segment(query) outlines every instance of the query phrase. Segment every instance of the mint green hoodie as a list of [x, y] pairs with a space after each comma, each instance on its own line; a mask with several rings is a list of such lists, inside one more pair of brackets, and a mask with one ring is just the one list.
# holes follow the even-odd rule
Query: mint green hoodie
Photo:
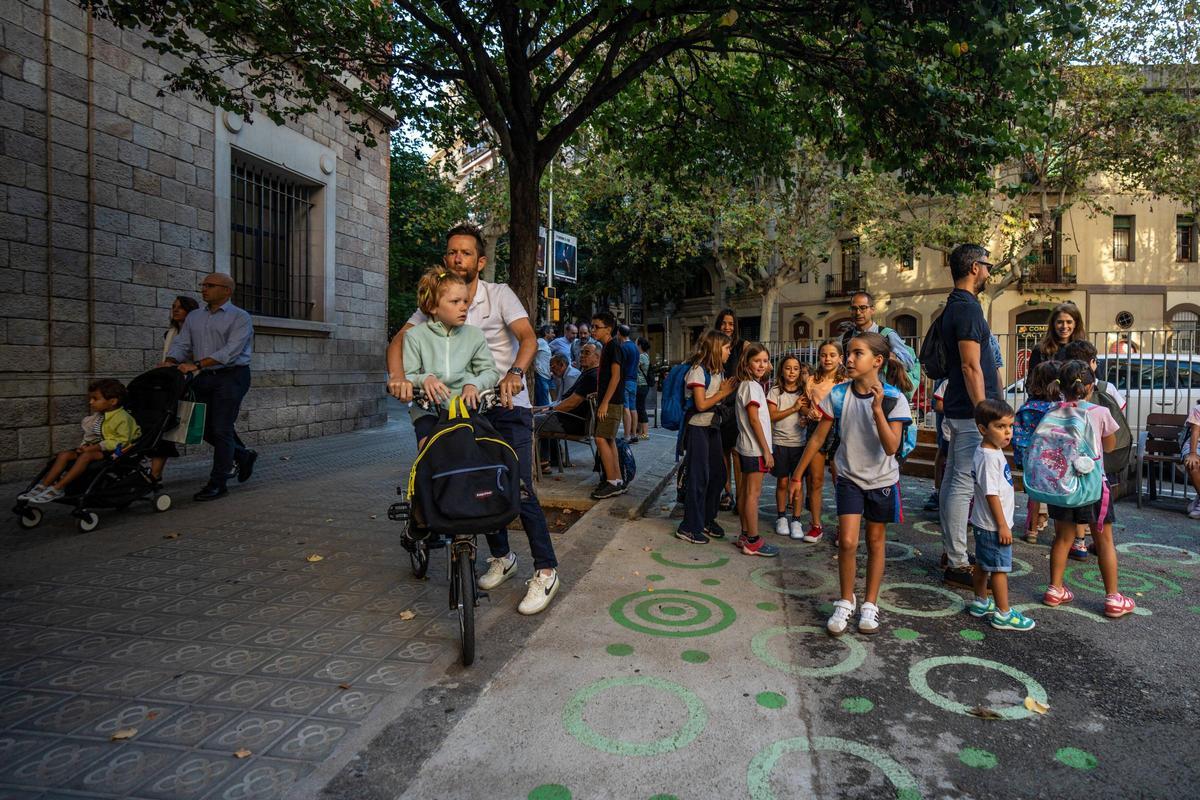
[[437, 320], [429, 320], [409, 330], [405, 335], [403, 345], [403, 356], [407, 379], [419, 388], [429, 374], [434, 375], [455, 393], [460, 393], [465, 385], [474, 385], [480, 393], [495, 386], [500, 376], [482, 330], [477, 327], [465, 324], [457, 328], [447, 328]]

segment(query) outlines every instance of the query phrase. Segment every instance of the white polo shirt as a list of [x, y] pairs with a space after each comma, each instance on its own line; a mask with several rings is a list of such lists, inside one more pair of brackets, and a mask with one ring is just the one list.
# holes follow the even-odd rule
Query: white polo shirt
[[[491, 283], [479, 280], [476, 292], [467, 312], [467, 323], [482, 330], [496, 365], [503, 376], [512, 367], [519, 349], [518, 337], [510, 330], [511, 323], [528, 318], [528, 314], [509, 285]], [[521, 392], [513, 397], [514, 407], [531, 407], [527, 388], [523, 388]], [[418, 310], [408, 319], [408, 324], [416, 327], [429, 319], [422, 311]]]

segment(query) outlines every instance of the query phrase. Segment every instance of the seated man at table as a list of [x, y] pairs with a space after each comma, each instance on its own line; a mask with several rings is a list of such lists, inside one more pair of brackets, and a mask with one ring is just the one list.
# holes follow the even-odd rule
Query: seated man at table
[[[597, 391], [600, 354], [597, 344], [590, 342], [581, 348], [580, 359], [582, 371], [578, 379], [563, 398], [551, 405], [535, 409], [534, 422], [535, 438], [547, 433], [558, 433], [575, 436], [585, 436], [590, 408], [586, 399]], [[557, 448], [552, 448], [549, 441], [542, 441], [539, 446], [543, 465], [547, 466], [557, 458]]]
[[551, 374], [551, 398], [552, 402], [558, 402], [566, 398], [572, 388], [581, 375], [581, 371], [571, 365], [568, 357], [557, 353], [552, 356], [550, 364]]

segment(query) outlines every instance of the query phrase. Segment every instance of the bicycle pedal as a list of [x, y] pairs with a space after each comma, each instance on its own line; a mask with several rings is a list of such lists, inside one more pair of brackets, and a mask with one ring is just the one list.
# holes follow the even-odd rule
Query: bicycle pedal
[[390, 506], [387, 513], [389, 520], [401, 522], [409, 521], [410, 513], [411, 508], [409, 503], [405, 502], [397, 502]]
[[490, 597], [489, 593], [481, 590], [476, 589], [476, 600], [483, 599], [488, 599], [490, 603]]

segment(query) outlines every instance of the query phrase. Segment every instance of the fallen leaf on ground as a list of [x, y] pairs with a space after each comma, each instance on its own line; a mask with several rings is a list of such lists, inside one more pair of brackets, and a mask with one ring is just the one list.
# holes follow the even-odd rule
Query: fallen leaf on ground
[[641, 549], [645, 552], [652, 552], [653, 547], [647, 546], [645, 546]]
[[995, 711], [989, 708], [978, 706], [969, 710], [967, 714], [983, 719], [1002, 719], [1003, 717]]
[[179, 538], [179, 534], [174, 532], [163, 535], [163, 539], [175, 539]]
[[321, 561], [324, 557], [318, 554], [309, 554], [306, 558], [307, 561], [313, 563]]
[[1035, 712], [1039, 714], [1044, 714], [1048, 712], [1049, 706], [1036, 700], [1032, 696], [1027, 696], [1024, 701], [1024, 706], [1027, 710]]
[[635, 570], [633, 574], [636, 576], [640, 576], [640, 572]]
[[653, 592], [653, 586], [647, 586], [647, 592]]
[[372, 514], [369, 518], [373, 520], [377, 519], [377, 515]]
[[235, 758], [242, 759], [246, 758], [252, 755], [252, 751], [248, 749], [243, 748], [234, 752], [233, 754]]
[[346, 683], [342, 683], [338, 685], [338, 688], [343, 690], [347, 690], [351, 688], [351, 685]]
[[137, 734], [137, 728], [123, 728], [114, 732], [110, 738], [111, 741], [119, 741], [131, 739]]
[[146, 714], [146, 720], [153, 720], [157, 718], [159, 712], [151, 711]]
[[1145, 596], [1144, 595], [1144, 593], [1142, 592], [1135, 592], [1135, 595], [1139, 597]]
[[324, 521], [327, 522], [332, 522], [334, 521], [333, 518], [328, 518]]
[[405, 610], [399, 613], [400, 619], [405, 620], [409, 620], [414, 619], [416, 615], [413, 611], [409, 610]]
[[286, 461], [290, 460], [290, 456], [280, 456], [279, 459], [281, 461]]

